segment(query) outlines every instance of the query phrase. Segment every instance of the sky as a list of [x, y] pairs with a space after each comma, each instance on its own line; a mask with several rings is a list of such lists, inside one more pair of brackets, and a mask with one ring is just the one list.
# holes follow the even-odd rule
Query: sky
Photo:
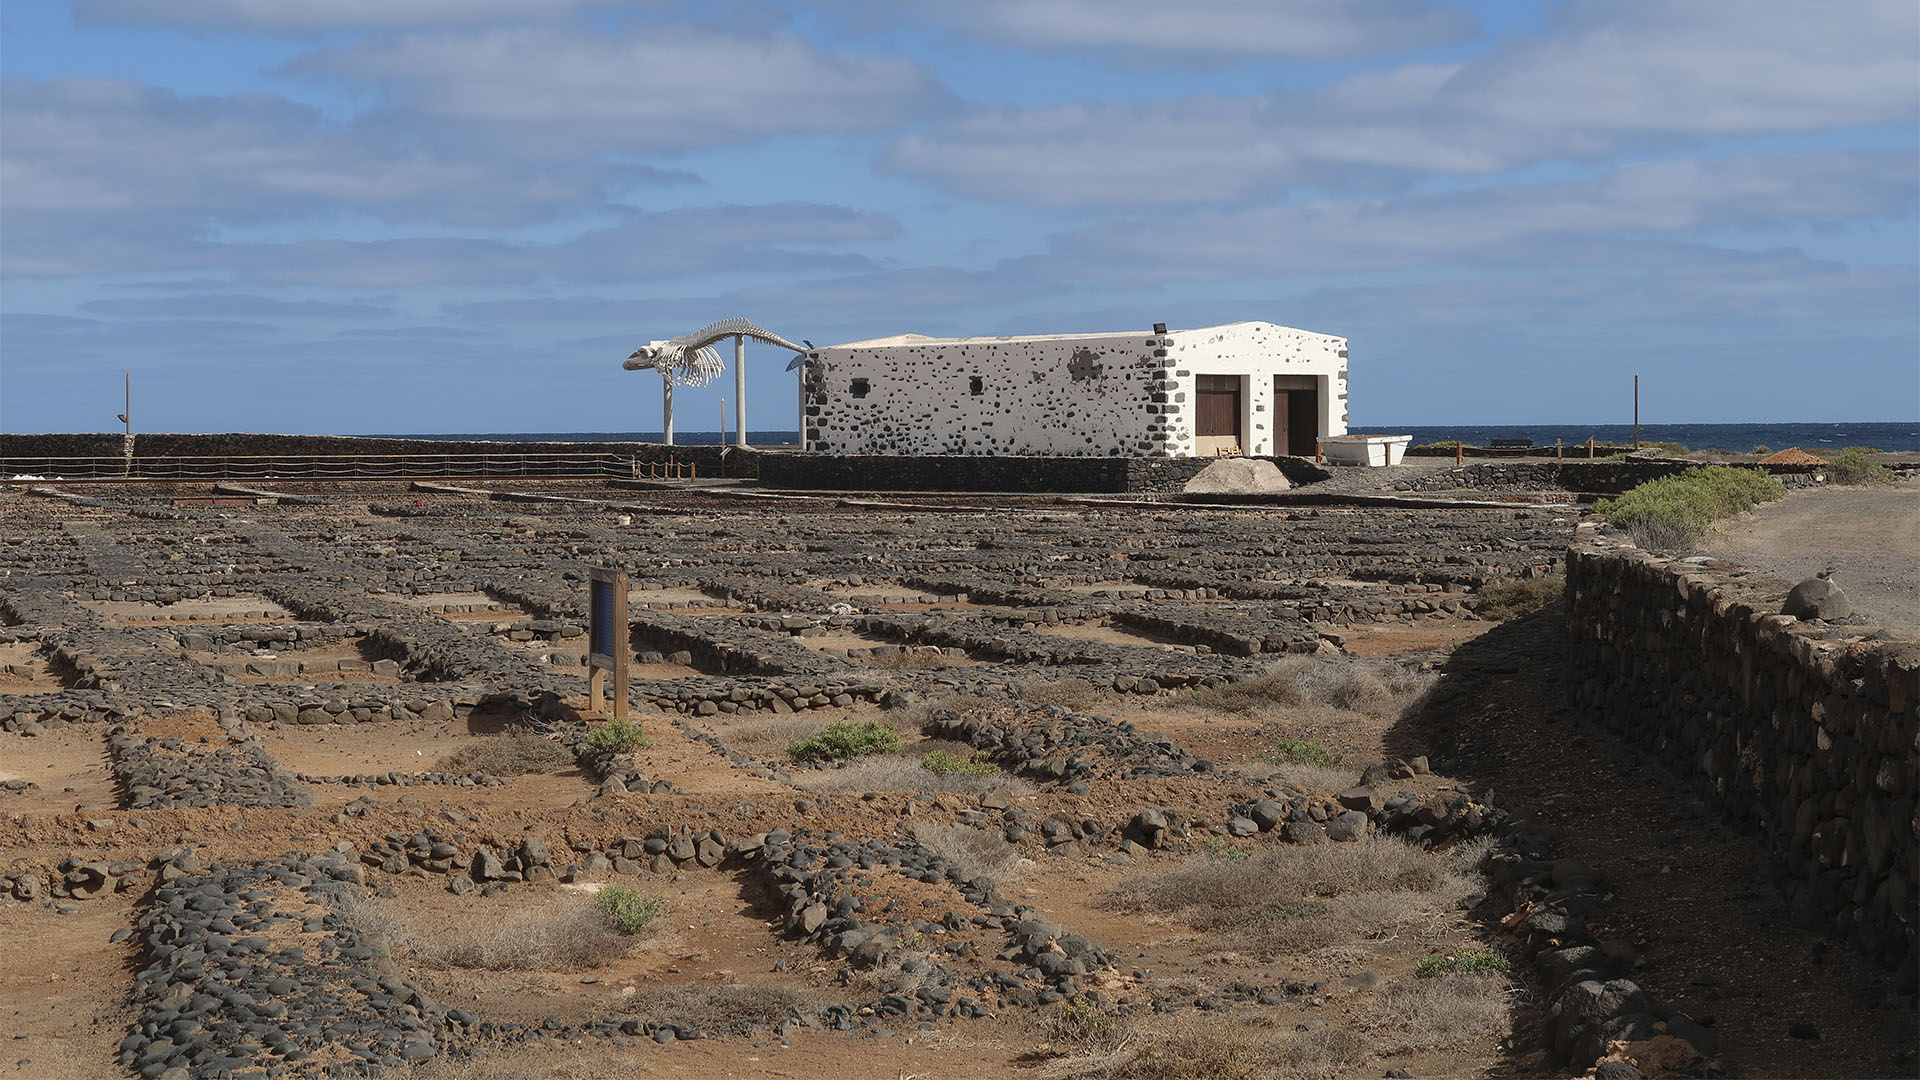
[[[1913, 421], [1920, 410], [1920, 5], [1910, 0], [1107, 0], [22, 0], [0, 8], [0, 431], [118, 431], [124, 375], [133, 376], [135, 431], [410, 433], [658, 430], [659, 376], [620, 369], [633, 347], [733, 316], [821, 345], [900, 333], [955, 335], [1129, 331], [1261, 320], [1349, 338], [1354, 426], [1627, 422], [1638, 373], [1644, 422]], [[796, 394], [784, 351], [748, 346], [749, 428], [792, 429]], [[681, 430], [715, 429], [731, 376], [675, 398]]]

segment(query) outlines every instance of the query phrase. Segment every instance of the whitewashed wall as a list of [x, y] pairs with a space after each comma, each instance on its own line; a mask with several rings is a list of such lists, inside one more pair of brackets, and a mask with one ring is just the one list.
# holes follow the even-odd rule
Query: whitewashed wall
[[1171, 332], [1168, 353], [1173, 366], [1170, 376], [1174, 404], [1183, 406], [1166, 451], [1171, 456], [1192, 456], [1195, 452], [1194, 413], [1198, 375], [1246, 376], [1242, 405], [1243, 452], [1259, 456], [1285, 454], [1287, 448], [1274, 446], [1274, 375], [1311, 376], [1319, 380], [1318, 437], [1347, 433], [1347, 340], [1257, 321], [1216, 327]]
[[[960, 339], [902, 338], [821, 348], [809, 354], [802, 409], [803, 437], [807, 448], [831, 453], [1116, 456], [1184, 456], [1193, 454], [1192, 407], [1196, 374], [1248, 375], [1253, 426], [1245, 428], [1258, 441], [1272, 402], [1272, 374], [1324, 375], [1334, 392], [1322, 395], [1322, 434], [1345, 432], [1345, 340], [1257, 322], [1205, 329], [1156, 333]], [[1244, 449], [1251, 454], [1272, 454], [1271, 436]], [[868, 395], [853, 397], [853, 382], [867, 379]]]

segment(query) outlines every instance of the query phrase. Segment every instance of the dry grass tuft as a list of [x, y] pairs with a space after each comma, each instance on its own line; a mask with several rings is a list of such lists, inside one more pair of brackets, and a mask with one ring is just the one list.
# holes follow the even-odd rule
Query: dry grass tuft
[[916, 821], [909, 826], [910, 834], [915, 841], [963, 869], [970, 876], [986, 875], [999, 882], [1015, 879], [1030, 861], [1025, 859], [1017, 846], [1008, 842], [999, 830], [991, 828], [974, 828], [963, 824]]
[[1477, 590], [1481, 602], [1475, 613], [1485, 619], [1505, 621], [1531, 614], [1560, 599], [1564, 592], [1565, 579], [1560, 577], [1542, 577], [1538, 578], [1503, 580], [1489, 583]]
[[641, 990], [632, 997], [623, 999], [613, 1008], [618, 1016], [643, 1022], [737, 1033], [773, 1026], [790, 1017], [803, 1017], [819, 1011], [827, 1002], [808, 992], [784, 988], [735, 984], [714, 986], [684, 985]]
[[1020, 701], [1035, 705], [1052, 705], [1077, 713], [1085, 713], [1099, 708], [1113, 699], [1111, 691], [1097, 687], [1091, 682], [1070, 676], [1052, 678], [1034, 677], [1017, 680], [1012, 685], [1014, 695]]
[[1232, 713], [1251, 714], [1279, 707], [1299, 708], [1317, 705], [1374, 716], [1401, 715], [1430, 689], [1437, 677], [1430, 672], [1388, 661], [1290, 656], [1276, 661], [1258, 675], [1191, 695], [1183, 703]]
[[571, 751], [557, 742], [525, 732], [511, 731], [497, 735], [473, 736], [457, 749], [441, 757], [435, 764], [435, 771], [458, 773], [479, 771], [502, 777], [558, 772], [575, 767], [576, 763]]
[[1376, 1048], [1370, 1039], [1354, 1031], [1329, 1025], [1308, 1031], [1294, 1033], [1285, 1041], [1276, 1057], [1280, 1067], [1276, 1075], [1291, 1080], [1323, 1080], [1348, 1074], [1371, 1057]]
[[653, 1066], [642, 1061], [585, 1053], [569, 1044], [563, 1049], [532, 1048], [495, 1050], [486, 1056], [457, 1061], [440, 1058], [413, 1065], [402, 1074], [409, 1080], [622, 1080], [626, 1078], [656, 1075]]
[[410, 916], [400, 905], [363, 897], [343, 900], [334, 907], [335, 914], [364, 937], [383, 941], [395, 958], [427, 969], [468, 969], [524, 972], [589, 970], [625, 953], [630, 942], [607, 916], [595, 911], [593, 896], [568, 896], [535, 908], [520, 909], [501, 917], [453, 926], [431, 925]]
[[1430, 854], [1395, 838], [1374, 836], [1353, 844], [1325, 844], [1274, 848], [1244, 860], [1197, 857], [1172, 870], [1131, 878], [1095, 901], [1109, 911], [1170, 914], [1203, 931], [1229, 931], [1247, 945], [1273, 953], [1304, 951], [1336, 945], [1416, 921], [1478, 891], [1482, 885], [1467, 859]]
[[1376, 998], [1377, 1026], [1374, 1032], [1375, 1046], [1382, 1052], [1443, 1048], [1466, 1049], [1473, 1043], [1497, 1037], [1510, 1026], [1509, 1008], [1505, 992], [1509, 979], [1494, 974], [1456, 974], [1427, 979], [1402, 979]]
[[1021, 795], [1034, 789], [1028, 782], [1002, 775], [975, 775], [964, 773], [937, 774], [923, 767], [921, 753], [911, 752], [904, 754], [880, 754], [856, 758], [840, 766], [818, 770], [795, 770], [791, 775], [793, 782], [804, 790], [827, 793], [844, 792], [932, 793], [945, 792], [978, 795], [1005, 786], [1011, 786]]
[[785, 757], [786, 748], [793, 743], [811, 736], [827, 726], [826, 718], [802, 714], [783, 716], [757, 716], [749, 720], [737, 719], [742, 714], [735, 714], [717, 732], [722, 740], [733, 750], [764, 759]]
[[864, 663], [876, 668], [891, 670], [930, 670], [968, 666], [968, 661], [964, 658], [951, 656], [933, 648], [911, 648], [898, 651], [877, 653], [861, 658]]

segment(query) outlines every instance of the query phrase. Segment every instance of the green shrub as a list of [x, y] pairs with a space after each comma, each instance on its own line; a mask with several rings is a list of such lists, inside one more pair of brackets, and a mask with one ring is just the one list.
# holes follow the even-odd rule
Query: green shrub
[[1453, 451], [1461, 448], [1462, 443], [1458, 441], [1440, 441], [1413, 447], [1413, 449], [1433, 449]]
[[1754, 456], [1761, 457], [1771, 456], [1774, 452], [1772, 448], [1764, 444], [1760, 444], [1755, 446], [1751, 452]]
[[1673, 441], [1662, 441], [1660, 442], [1646, 442], [1641, 444], [1641, 449], [1648, 449], [1657, 450], [1672, 456], [1683, 456], [1692, 452], [1687, 446]]
[[1891, 470], [1868, 459], [1868, 454], [1879, 452], [1867, 447], [1848, 447], [1832, 461], [1830, 468], [1834, 482], [1845, 485], [1881, 486], [1892, 483], [1895, 477]]
[[1233, 861], [1245, 860], [1250, 857], [1250, 852], [1228, 843], [1223, 837], [1215, 835], [1209, 842], [1208, 853], [1213, 856]]
[[622, 753], [650, 747], [651, 743], [640, 726], [624, 718], [610, 718], [594, 727], [587, 733], [586, 742], [591, 749], [602, 752]]
[[1115, 1032], [1114, 1020], [1097, 1006], [1076, 996], [1063, 1001], [1055, 1015], [1046, 1024], [1048, 1034], [1054, 1042], [1082, 1047], [1100, 1046], [1110, 1040]]
[[1350, 758], [1346, 753], [1328, 746], [1317, 738], [1298, 739], [1277, 737], [1273, 749], [1261, 754], [1261, 759], [1271, 765], [1286, 765], [1291, 764], [1329, 767], [1347, 764]]
[[1475, 610], [1482, 618], [1503, 621], [1531, 614], [1560, 598], [1564, 591], [1564, 579], [1559, 577], [1504, 580], [1490, 583], [1478, 589], [1480, 604]]
[[644, 929], [657, 913], [662, 901], [661, 896], [644, 896], [632, 888], [621, 885], [612, 885], [601, 890], [595, 897], [594, 910], [609, 917], [624, 934], [633, 935]]
[[902, 745], [898, 733], [889, 725], [879, 720], [851, 721], [842, 720], [831, 724], [807, 738], [792, 742], [787, 749], [788, 755], [797, 760], [842, 760], [865, 754], [896, 752]]
[[1712, 521], [1782, 497], [1785, 492], [1777, 481], [1759, 469], [1710, 465], [1643, 483], [1616, 498], [1599, 500], [1594, 507], [1614, 527], [1629, 530], [1643, 546], [1670, 547], [1693, 543]]
[[921, 764], [922, 768], [937, 775], [953, 775], [985, 776], [996, 774], [1000, 771], [984, 751], [976, 751], [969, 757], [963, 758], [947, 750], [934, 750], [925, 755]]
[[1424, 957], [1415, 967], [1414, 974], [1416, 978], [1432, 978], [1452, 974], [1472, 975], [1509, 972], [1511, 964], [1506, 954], [1498, 949], [1491, 947], [1464, 953], [1447, 955], [1435, 955]]

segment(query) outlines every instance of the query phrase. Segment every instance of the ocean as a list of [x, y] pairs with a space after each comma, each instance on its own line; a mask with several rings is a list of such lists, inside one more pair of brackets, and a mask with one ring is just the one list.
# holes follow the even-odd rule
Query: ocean
[[[1866, 446], [1883, 450], [1920, 451], [1920, 420], [1905, 422], [1707, 424], [1703, 423], [1645, 424], [1640, 429], [1641, 442], [1675, 442], [1695, 450], [1716, 449], [1746, 452], [1762, 445], [1776, 451], [1797, 445], [1808, 450]], [[1592, 439], [1620, 444], [1633, 441], [1632, 425], [1535, 424], [1531, 425], [1413, 425], [1369, 424], [1352, 428], [1355, 433], [1411, 435], [1413, 444], [1458, 441], [1485, 447], [1494, 439], [1530, 439], [1537, 445], [1552, 445], [1556, 438], [1571, 446]], [[416, 434], [379, 436], [436, 440], [547, 441], [580, 442], [661, 441], [662, 432], [577, 432]], [[750, 430], [749, 443], [756, 446], [797, 445], [798, 432], [791, 430]], [[676, 431], [676, 442], [691, 445], [718, 445], [722, 436], [716, 431]]]

